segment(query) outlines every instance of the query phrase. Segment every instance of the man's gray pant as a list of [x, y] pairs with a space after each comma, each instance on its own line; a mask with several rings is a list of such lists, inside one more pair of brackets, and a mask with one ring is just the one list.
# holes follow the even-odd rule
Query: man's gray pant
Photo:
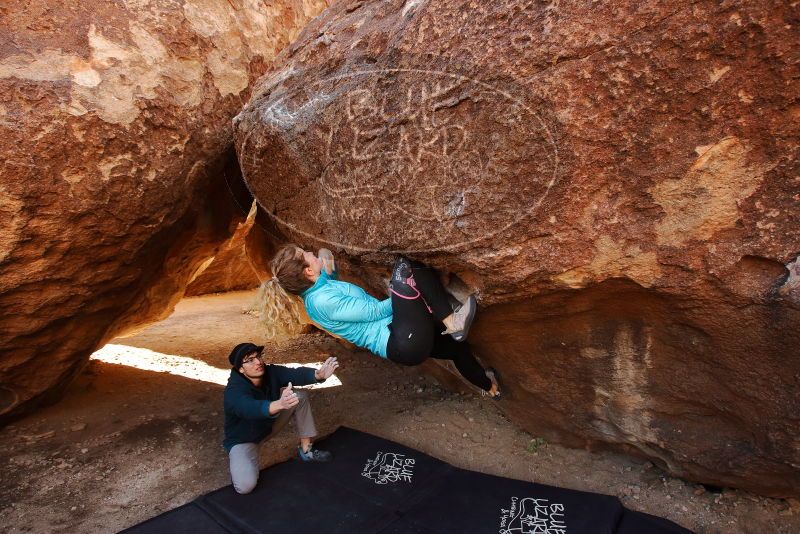
[[[230, 470], [232, 482], [236, 491], [241, 494], [248, 494], [255, 488], [259, 474], [259, 466], [258, 443], [242, 443], [233, 446], [229, 453]], [[290, 417], [294, 416], [296, 434], [301, 438], [310, 438], [317, 435], [307, 391], [295, 390], [299, 403], [291, 409], [281, 411], [278, 417], [274, 422], [271, 433], [260, 443], [266, 442], [286, 425]]]

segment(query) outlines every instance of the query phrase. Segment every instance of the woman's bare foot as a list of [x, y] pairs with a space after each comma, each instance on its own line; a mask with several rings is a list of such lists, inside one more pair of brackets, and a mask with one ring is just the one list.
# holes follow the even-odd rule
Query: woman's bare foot
[[489, 391], [483, 392], [487, 395], [492, 399], [499, 400], [501, 396], [497, 374], [496, 370], [490, 367], [486, 371], [486, 376], [490, 379], [492, 383], [492, 387]]

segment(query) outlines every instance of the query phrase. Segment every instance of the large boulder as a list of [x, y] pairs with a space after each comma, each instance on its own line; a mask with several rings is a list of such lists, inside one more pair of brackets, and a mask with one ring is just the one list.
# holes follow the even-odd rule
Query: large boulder
[[800, 296], [796, 258], [800, 248], [800, 230], [798, 25], [789, 3], [680, 1], [542, 3], [511, 0], [488, 2], [393, 0], [366, 2], [347, 0], [335, 4], [310, 24], [259, 83], [245, 109], [234, 121], [238, 156], [248, 187], [287, 237], [309, 247], [327, 245], [355, 267], [351, 270], [377, 292], [392, 253], [403, 252], [445, 270], [479, 294], [481, 309], [471, 340], [484, 361], [501, 371], [506, 399], [500, 405], [510, 418], [536, 435], [578, 447], [609, 447], [649, 457], [670, 472], [695, 480], [781, 496], [800, 494]]
[[292, 40], [306, 22], [327, 6], [325, 0], [286, 0], [266, 3], [252, 0], [90, 1], [18, 0], [0, 8], [0, 280], [0, 423], [54, 397], [81, 369], [92, 351], [114, 336], [168, 314], [199, 267], [217, 252], [245, 216], [237, 205], [250, 206], [247, 192], [235, 203], [237, 164], [232, 156], [231, 119], [249, 95], [251, 83], [264, 72], [277, 52]]

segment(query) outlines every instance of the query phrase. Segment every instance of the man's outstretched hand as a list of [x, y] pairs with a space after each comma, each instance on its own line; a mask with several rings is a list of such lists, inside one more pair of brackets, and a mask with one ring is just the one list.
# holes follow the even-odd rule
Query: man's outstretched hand
[[315, 371], [315, 377], [318, 381], [325, 380], [331, 376], [336, 370], [339, 366], [338, 361], [336, 357], [328, 357], [321, 367]]
[[299, 403], [299, 400], [296, 393], [293, 391], [291, 382], [289, 382], [286, 388], [284, 388], [278, 401], [280, 409], [283, 410], [289, 409], [295, 406]]

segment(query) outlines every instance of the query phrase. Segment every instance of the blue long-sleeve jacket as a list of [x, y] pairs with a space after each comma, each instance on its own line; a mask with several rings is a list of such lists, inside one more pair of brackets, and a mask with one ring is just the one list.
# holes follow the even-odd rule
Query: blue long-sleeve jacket
[[241, 443], [258, 443], [271, 433], [273, 424], [279, 414], [269, 415], [270, 402], [280, 399], [280, 389], [291, 383], [298, 386], [316, 383], [315, 369], [310, 367], [291, 368], [279, 365], [266, 365], [261, 386], [256, 386], [236, 369], [232, 369], [229, 379], [224, 391], [224, 437], [223, 445], [228, 453], [234, 445]]
[[314, 285], [301, 294], [305, 307], [310, 319], [327, 331], [371, 352], [383, 358], [387, 358], [387, 345], [390, 333], [389, 325], [392, 321], [392, 307], [390, 298], [380, 301], [367, 293], [361, 288], [353, 284], [339, 280], [336, 271], [330, 275], [323, 270]]

